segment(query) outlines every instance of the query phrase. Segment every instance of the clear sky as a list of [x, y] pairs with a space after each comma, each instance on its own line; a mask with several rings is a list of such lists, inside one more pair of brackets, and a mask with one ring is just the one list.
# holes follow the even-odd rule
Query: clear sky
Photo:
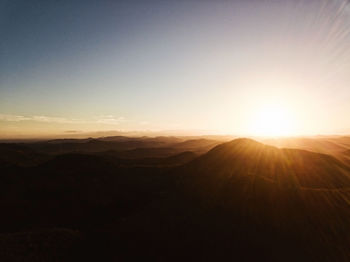
[[37, 136], [77, 131], [120, 130], [206, 130], [219, 133], [245, 135], [255, 134], [298, 135], [350, 133], [350, 3], [344, 0], [279, 0], [155, 1], [59, 0], [1, 0], [0, 8], [0, 137]]

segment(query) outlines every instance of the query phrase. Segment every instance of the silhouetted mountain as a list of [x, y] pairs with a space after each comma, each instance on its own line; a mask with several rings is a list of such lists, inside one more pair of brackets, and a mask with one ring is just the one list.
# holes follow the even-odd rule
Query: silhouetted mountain
[[[109, 151], [114, 151], [119, 153], [119, 157], [128, 158], [164, 157], [166, 157], [186, 151], [192, 151], [198, 153], [204, 153], [220, 142], [218, 140], [198, 139], [187, 140], [183, 138], [171, 137], [127, 137], [119, 136], [117, 137], [104, 137], [96, 139], [91, 138], [83, 139], [60, 139], [35, 142], [30, 142], [18, 144], [0, 144], [0, 152], [3, 152], [3, 156], [0, 160], [23, 165], [28, 165], [23, 157], [32, 158], [38, 158], [47, 154], [46, 159], [51, 158], [47, 155], [55, 155], [71, 153], [93, 153]], [[37, 164], [42, 161], [34, 161], [33, 164]]]
[[154, 137], [146, 137], [148, 136], [140, 137], [133, 137], [117, 136], [114, 136], [110, 137], [104, 137], [98, 138], [99, 140], [104, 141], [112, 141], [116, 142], [129, 141], [141, 141], [150, 143], [150, 142], [154, 144], [154, 145], [158, 143], [159, 144], [169, 145], [177, 143], [179, 143], [185, 140], [186, 139], [175, 137], [162, 136]]
[[196, 158], [198, 156], [194, 153], [189, 151], [185, 151], [187, 152], [184, 152], [174, 155], [161, 159], [157, 159], [161, 164], [165, 165], [184, 164]]
[[[349, 247], [350, 215], [350, 167], [332, 156], [298, 149], [282, 149], [262, 144], [250, 139], [238, 139], [215, 146], [216, 141], [197, 139], [172, 143], [174, 139], [156, 138], [137, 138], [126, 139], [119, 137], [112, 141], [93, 139], [81, 141], [64, 140], [33, 143], [0, 145], [1, 152], [9, 152], [7, 156], [13, 163], [0, 166], [0, 207], [3, 214], [0, 218], [0, 261], [45, 261], [49, 260], [70, 261], [84, 260], [123, 261], [153, 260], [160, 261], [225, 261], [229, 260], [250, 261], [348, 261], [350, 257]], [[18, 165], [38, 155], [45, 157], [32, 166]], [[194, 152], [183, 151], [190, 147]], [[205, 153], [204, 148], [212, 149]], [[67, 238], [66, 244], [61, 238]], [[201, 150], [201, 155], [194, 154]]]
[[100, 152], [109, 150], [122, 151], [131, 150], [139, 148], [149, 148], [164, 147], [167, 145], [165, 142], [159, 141], [156, 142], [152, 140], [146, 139], [147, 140], [134, 138], [132, 139], [122, 139], [115, 141], [102, 140], [98, 139], [76, 140], [61, 140], [42, 142], [27, 144], [27, 146], [32, 148], [32, 149], [42, 153], [53, 154], [60, 154], [76, 152], [91, 153], [96, 152]]
[[[280, 149], [262, 144], [249, 139], [238, 139], [220, 145], [189, 163], [178, 171], [181, 175], [181, 183], [189, 199], [196, 199], [196, 203], [209, 212], [223, 212], [222, 216], [227, 216], [239, 227], [244, 229], [250, 237], [255, 237], [252, 228], [259, 231], [277, 248], [282, 248], [282, 244], [277, 242], [288, 240], [283, 253], [298, 252], [306, 261], [319, 259], [327, 261], [339, 254], [349, 257], [348, 248], [344, 243], [348, 243], [349, 237], [342, 232], [350, 230], [350, 169], [332, 156], [294, 149]], [[233, 226], [226, 224], [227, 229]]]
[[72, 143], [84, 143], [88, 142], [92, 140], [94, 140], [94, 138], [87, 138], [85, 139], [56, 139], [45, 141], [40, 141], [39, 143], [53, 144], [57, 144]]
[[332, 156], [296, 149], [282, 149], [262, 144], [250, 139], [237, 139], [230, 142], [219, 145], [189, 164], [187, 168], [191, 169], [191, 171], [200, 174], [201, 178], [212, 176], [215, 180], [224, 179], [228, 180], [237, 178], [241, 176], [259, 176], [272, 182], [283, 185], [288, 185], [294, 187], [319, 188], [324, 188], [328, 189], [350, 187], [350, 168]]
[[319, 153], [322, 153], [334, 156], [342, 160], [343, 158], [343, 152], [350, 149], [350, 137], [344, 137], [334, 136], [326, 137], [320, 136], [322, 137], [305, 137], [283, 138], [277, 138], [263, 139], [262, 142], [271, 145], [276, 146], [282, 148], [287, 148], [302, 149]]
[[70, 141], [63, 141], [63, 144], [59, 141], [52, 142], [52, 141], [34, 143], [32, 144], [28, 144], [31, 148], [39, 152], [49, 154], [60, 154], [76, 152], [85, 152], [83, 153], [92, 152], [96, 152], [117, 149], [119, 146], [112, 142], [107, 142], [94, 139], [90, 139], [81, 141], [80, 140], [72, 142]]
[[217, 145], [221, 143], [221, 142], [217, 140], [205, 139], [190, 139], [192, 140], [187, 140], [183, 142], [178, 143], [174, 145], [175, 148], [193, 151], [195, 151], [199, 153], [204, 153], [208, 151]]

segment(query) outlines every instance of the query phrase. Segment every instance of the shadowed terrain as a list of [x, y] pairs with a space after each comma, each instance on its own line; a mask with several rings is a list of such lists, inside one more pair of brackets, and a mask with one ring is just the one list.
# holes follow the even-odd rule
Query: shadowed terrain
[[283, 138], [279, 138], [261, 139], [262, 142], [268, 144], [282, 148], [289, 148], [302, 149], [319, 153], [329, 154], [334, 156], [341, 160], [346, 159], [346, 153], [350, 148], [350, 137], [346, 136], [317, 136], [315, 137], [305, 137]]
[[149, 260], [162, 261], [196, 260], [213, 261], [228, 260], [251, 261], [348, 261], [350, 257], [349, 243], [350, 217], [350, 166], [332, 154], [317, 153], [300, 149], [287, 149], [266, 145], [250, 139], [237, 139], [224, 143], [213, 139], [147, 138], [108, 137], [99, 139], [60, 140], [15, 144], [0, 144], [1, 155], [0, 202], [3, 215], [0, 219], [0, 261], [69, 261], [86, 260], [121, 261]]

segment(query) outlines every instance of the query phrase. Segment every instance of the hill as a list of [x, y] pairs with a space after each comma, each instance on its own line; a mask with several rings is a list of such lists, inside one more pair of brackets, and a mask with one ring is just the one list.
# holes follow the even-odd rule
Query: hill
[[[7, 156], [13, 163], [0, 166], [0, 202], [3, 215], [0, 220], [0, 260], [44, 261], [62, 255], [61, 261], [75, 261], [79, 258], [108, 261], [130, 261], [145, 260], [168, 261], [224, 261], [228, 260], [249, 261], [349, 261], [350, 201], [350, 168], [334, 156], [298, 149], [287, 149], [266, 145], [250, 139], [238, 139], [217, 145], [209, 139], [178, 141], [161, 137], [156, 139], [115, 137], [98, 140], [59, 140], [33, 143], [0, 145], [1, 152], [10, 152]], [[20, 164], [38, 155], [47, 157], [29, 165]], [[66, 237], [71, 239], [65, 246], [62, 239]], [[197, 155], [205, 146], [210, 150]], [[46, 239], [51, 240], [46, 249]], [[192, 151], [183, 151], [189, 147]]]
[[[184, 256], [190, 260], [200, 259], [210, 261], [215, 260], [272, 261], [347, 261], [350, 256], [348, 245], [350, 238], [345, 232], [350, 231], [350, 191], [349, 168], [332, 156], [296, 149], [281, 149], [263, 144], [250, 139], [237, 139], [230, 142], [219, 145], [185, 165], [173, 171], [178, 181], [178, 191], [174, 192], [166, 199], [155, 202], [147, 209], [123, 222], [117, 230], [125, 241], [121, 244], [125, 250], [131, 250], [136, 245], [144, 253], [151, 257], [163, 257], [176, 262]], [[176, 245], [176, 254], [171, 252]]]
[[216, 180], [224, 179], [228, 180], [238, 178], [242, 176], [248, 177], [257, 176], [278, 184], [304, 188], [324, 188], [329, 189], [350, 187], [350, 168], [335, 158], [329, 155], [311, 152], [305, 150], [293, 149], [280, 149], [275, 147], [262, 144], [253, 140], [244, 138], [221, 144], [187, 165], [186, 169], [193, 173], [200, 174], [200, 178], [211, 177]]

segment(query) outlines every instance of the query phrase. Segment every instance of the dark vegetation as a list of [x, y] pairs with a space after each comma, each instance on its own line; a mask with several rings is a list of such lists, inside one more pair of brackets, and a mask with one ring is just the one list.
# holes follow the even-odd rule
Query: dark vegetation
[[149, 138], [108, 137], [99, 139], [69, 139], [27, 143], [0, 143], [0, 261], [227, 261], [350, 261], [350, 168], [346, 163], [333, 156], [297, 149], [280, 149], [262, 144], [250, 139], [238, 139], [225, 143], [210, 139], [186, 139], [171, 137]]

